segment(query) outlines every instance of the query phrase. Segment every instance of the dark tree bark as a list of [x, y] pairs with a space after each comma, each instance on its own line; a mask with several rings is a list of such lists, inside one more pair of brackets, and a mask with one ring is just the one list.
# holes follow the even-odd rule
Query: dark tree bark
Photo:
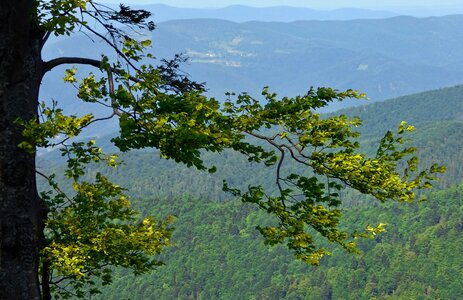
[[44, 208], [36, 191], [35, 155], [19, 149], [18, 144], [22, 141], [21, 128], [14, 124], [17, 118], [28, 120], [37, 117], [38, 94], [42, 73], [41, 47], [43, 34], [35, 29], [33, 16], [34, 8], [32, 0], [2, 0], [0, 7], [0, 299], [41, 299], [38, 278], [38, 253], [43, 234], [43, 222]]

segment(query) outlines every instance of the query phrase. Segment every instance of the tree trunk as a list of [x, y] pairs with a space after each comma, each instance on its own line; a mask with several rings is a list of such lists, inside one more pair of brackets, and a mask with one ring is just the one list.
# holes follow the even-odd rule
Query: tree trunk
[[33, 22], [32, 13], [34, 9], [32, 0], [2, 0], [0, 8], [0, 299], [40, 299], [40, 291], [38, 277], [38, 253], [43, 232], [43, 207], [37, 194], [35, 168], [35, 155], [19, 149], [18, 144], [22, 141], [21, 129], [15, 123], [16, 119], [30, 120], [37, 117], [38, 92], [42, 75], [41, 45], [42, 35], [35, 31]]

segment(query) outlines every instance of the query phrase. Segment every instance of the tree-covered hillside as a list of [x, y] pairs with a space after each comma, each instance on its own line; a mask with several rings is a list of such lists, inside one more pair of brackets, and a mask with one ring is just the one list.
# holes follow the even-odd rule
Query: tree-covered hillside
[[384, 102], [371, 104], [339, 111], [349, 116], [359, 116], [363, 121], [363, 126], [358, 128], [364, 138], [375, 142], [381, 134], [394, 128], [394, 125], [404, 120], [416, 127], [416, 131], [413, 137], [414, 143], [418, 148], [423, 162], [436, 162], [447, 166], [447, 171], [442, 177], [441, 186], [448, 186], [461, 183], [463, 179], [463, 143], [462, 139], [463, 125], [463, 86], [455, 86], [411, 95], [388, 100]]
[[[377, 142], [380, 133], [395, 129], [401, 120], [409, 121], [418, 128], [411, 142], [419, 147], [422, 163], [438, 162], [446, 165], [449, 171], [441, 177], [440, 190], [426, 195], [428, 201], [403, 205], [394, 203], [375, 204], [359, 194], [347, 193], [343, 196], [344, 205], [345, 227], [381, 223], [387, 223], [387, 232], [361, 244], [362, 255], [350, 256], [340, 249], [331, 247], [333, 255], [323, 260], [320, 267], [308, 267], [293, 259], [292, 255], [282, 247], [268, 248], [254, 226], [273, 222], [268, 216], [251, 206], [240, 203], [221, 191], [223, 177], [234, 184], [243, 185], [269, 182], [273, 177], [268, 170], [257, 168], [235, 154], [225, 153], [219, 156], [208, 156], [207, 160], [219, 166], [218, 172], [213, 175], [181, 167], [169, 161], [159, 159], [156, 154], [141, 151], [123, 155], [126, 164], [109, 174], [113, 180], [128, 188], [135, 199], [134, 204], [144, 213], [162, 216], [172, 214], [177, 217], [173, 238], [174, 246], [162, 256], [165, 265], [152, 273], [137, 277], [125, 272], [117, 272], [115, 283], [103, 289], [103, 294], [93, 299], [357, 299], [457, 299], [463, 292], [460, 282], [463, 275], [463, 255], [461, 249], [463, 242], [463, 135], [463, 87], [458, 86], [385, 101], [343, 111], [346, 115], [359, 115], [364, 121], [363, 134], [366, 142]], [[92, 172], [99, 171], [98, 167], [93, 167]]]
[[137, 277], [123, 272], [117, 274], [114, 285], [106, 288], [101, 296], [93, 299], [315, 299], [459, 299], [462, 292], [461, 279], [463, 275], [463, 255], [461, 249], [463, 242], [463, 186], [429, 194], [427, 202], [402, 206], [396, 204], [351, 208], [346, 213], [346, 225], [361, 222], [388, 222], [388, 231], [374, 240], [363, 243], [362, 249], [365, 254], [353, 257], [337, 250], [318, 267], [308, 267], [294, 260], [288, 252], [281, 248], [267, 248], [253, 226], [265, 216], [235, 202], [218, 203], [214, 201], [192, 198], [144, 199], [152, 212], [167, 212], [175, 200], [178, 219], [174, 236], [175, 246], [163, 257], [166, 264], [153, 273]]
[[381, 103], [373, 103], [354, 108], [346, 109], [338, 112], [352, 116], [359, 116], [363, 121], [364, 126], [359, 128], [363, 135], [377, 136], [388, 130], [393, 126], [404, 120], [412, 124], [420, 130], [429, 125], [435, 125], [444, 121], [454, 122], [463, 122], [463, 86], [454, 86], [456, 87], [438, 89], [392, 99], [386, 101]]

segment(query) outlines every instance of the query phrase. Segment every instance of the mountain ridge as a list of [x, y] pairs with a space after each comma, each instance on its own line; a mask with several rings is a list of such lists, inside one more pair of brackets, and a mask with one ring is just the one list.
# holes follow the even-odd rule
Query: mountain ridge
[[[177, 53], [185, 53], [191, 60], [181, 68], [198, 82], [206, 82], [207, 95], [224, 100], [226, 92], [246, 92], [258, 99], [263, 87], [268, 86], [271, 91], [283, 96], [293, 96], [303, 94], [313, 86], [329, 86], [340, 90], [355, 89], [365, 93], [374, 101], [378, 101], [404, 95], [463, 83], [463, 32], [458, 28], [463, 28], [463, 15], [423, 19], [408, 17], [396, 17], [392, 19], [343, 21], [299, 21], [291, 23], [255, 22], [239, 23], [221, 20], [203, 19], [161, 22], [151, 37], [154, 46], [151, 50], [156, 57], [170, 59]], [[106, 116], [104, 108], [86, 103], [76, 100], [74, 87], [67, 85], [58, 90], [52, 87], [62, 80], [65, 67], [47, 73], [39, 99], [48, 101], [53, 97], [69, 113], [93, 112], [98, 116]], [[85, 52], [88, 58], [99, 58], [101, 53], [108, 53], [111, 49], [106, 49], [99, 44], [92, 44], [87, 36], [82, 36], [54, 41], [45, 49], [44, 60], [62, 56], [75, 56]], [[332, 103], [331, 110], [358, 104], [358, 101], [347, 101], [342, 103]], [[84, 75], [89, 69], [79, 65], [77, 75]]]
[[189, 8], [177, 7], [164, 4], [153, 4], [149, 5], [135, 5], [132, 7], [143, 8], [153, 13], [153, 19], [157, 22], [161, 22], [169, 20], [206, 18], [222, 19], [239, 22], [254, 21], [284, 21], [307, 20], [349, 20], [361, 18], [374, 19], [400, 15], [399, 14], [387, 11], [357, 8], [344, 8], [328, 10], [324, 10], [301, 7], [285, 6], [254, 7], [245, 5], [232, 5], [221, 8]]

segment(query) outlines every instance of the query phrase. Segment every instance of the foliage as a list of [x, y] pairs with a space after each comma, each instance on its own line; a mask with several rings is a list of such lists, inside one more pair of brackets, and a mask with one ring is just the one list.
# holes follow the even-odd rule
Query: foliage
[[[49, 183], [52, 190], [42, 194], [50, 209], [45, 225], [46, 243], [41, 252], [43, 282], [70, 284], [77, 297], [84, 297], [83, 285], [95, 283], [95, 277], [104, 284], [111, 282], [108, 266], [124, 266], [140, 274], [161, 263], [152, 257], [170, 244], [170, 219], [158, 221], [148, 217], [137, 220], [123, 189], [98, 172], [92, 182], [83, 179], [89, 164], [103, 162], [110, 166], [117, 166], [116, 157], [104, 154], [94, 141], [85, 143], [74, 139], [84, 128], [104, 119], [119, 117], [120, 132], [112, 141], [121, 151], [146, 148], [158, 148], [160, 156], [202, 170], [214, 173], [217, 166], [205, 166], [203, 152], [223, 152], [226, 148], [244, 154], [249, 161], [274, 166], [277, 191], [269, 194], [261, 185], [249, 186], [247, 191], [225, 184], [224, 189], [254, 205], [278, 219], [278, 224], [258, 227], [266, 242], [272, 245], [285, 243], [297, 258], [309, 264], [317, 265], [322, 257], [329, 253], [319, 242], [319, 237], [338, 244], [348, 252], [357, 252], [357, 238], [373, 237], [384, 230], [382, 224], [347, 231], [340, 228], [341, 216], [339, 192], [346, 186], [382, 201], [391, 200], [410, 202], [416, 199], [415, 189], [430, 188], [433, 175], [444, 170], [436, 164], [423, 171], [418, 171], [414, 147], [403, 147], [405, 133], [414, 128], [401, 122], [396, 136], [389, 131], [380, 142], [375, 156], [369, 157], [359, 151], [358, 134], [354, 129], [362, 123], [356, 118], [350, 119], [343, 115], [323, 118], [315, 111], [334, 101], [365, 96], [352, 90], [342, 92], [329, 88], [310, 89], [306, 96], [279, 98], [265, 88], [260, 101], [246, 94], [232, 95], [223, 104], [202, 94], [204, 86], [178, 74], [181, 55], [158, 66], [145, 63], [154, 57], [146, 53], [151, 41], [137, 40], [115, 26], [116, 22], [133, 27], [154, 29], [147, 21], [148, 13], [121, 6], [119, 11], [111, 10], [92, 1], [57, 1], [38, 1], [37, 26], [49, 34], [70, 35], [79, 30], [95, 35], [110, 45], [121, 59], [111, 62], [106, 55], [99, 60], [72, 58], [55, 59], [45, 63], [46, 71], [62, 64], [87, 64], [99, 68], [103, 74], [99, 79], [92, 73], [79, 81], [75, 68], [67, 70], [64, 79], [78, 88], [77, 96], [84, 102], [98, 103], [108, 108], [108, 117], [99, 119], [90, 114], [82, 117], [64, 115], [59, 108], [42, 106], [41, 122], [16, 120], [23, 128], [24, 141], [19, 147], [32, 152], [38, 147], [59, 147], [67, 162], [65, 175], [73, 184], [73, 196], [63, 192], [53, 178], [38, 171]], [[285, 156], [298, 166], [298, 172], [287, 172]], [[71, 296], [70, 290], [58, 285], [54, 292], [63, 297]], [[101, 28], [91, 28], [88, 19], [97, 21]], [[401, 162], [406, 166], [398, 171]], [[104, 29], [108, 36], [99, 32]]]
[[[412, 299], [421, 297], [425, 299], [441, 298], [446, 299], [458, 298], [462, 291], [459, 279], [463, 271], [459, 262], [463, 259], [458, 247], [462, 244], [461, 217], [462, 187], [455, 187], [425, 195], [428, 201], [408, 204], [387, 203], [379, 205], [355, 193], [342, 193], [342, 228], [349, 230], [381, 222], [388, 223], [387, 232], [378, 235], [372, 240], [360, 242], [361, 255], [347, 256], [330, 244], [324, 244], [334, 254], [327, 259], [322, 259], [318, 268], [308, 268], [302, 263], [291, 259], [290, 253], [281, 246], [266, 248], [254, 226], [274, 224], [275, 219], [249, 204], [243, 205], [236, 201], [226, 201], [228, 195], [220, 194], [221, 178], [240, 186], [263, 184], [267, 190], [275, 185], [267, 167], [248, 163], [239, 153], [225, 152], [220, 155], [205, 154], [205, 162], [218, 165], [217, 174], [207, 174], [155, 157], [148, 150], [121, 154], [126, 164], [106, 173], [108, 177], [121, 183], [140, 199], [133, 202], [136, 208], [147, 213], [176, 214], [177, 220], [172, 238], [174, 244], [160, 257], [166, 263], [158, 271], [136, 277], [124, 271], [116, 271], [113, 285], [103, 288], [103, 294], [95, 299], [146, 299], [155, 295], [159, 299], [184, 299], [198, 297], [210, 299], [266, 299], [326, 299], [331, 292], [332, 298], [349, 299]], [[366, 126], [381, 125], [383, 129], [367, 139], [378, 140], [380, 132], [394, 127], [397, 121], [414, 109], [417, 113], [414, 121], [418, 126], [412, 143], [406, 144], [421, 149], [420, 158], [422, 164], [429, 165], [436, 159], [449, 167], [447, 173], [455, 174], [446, 179], [446, 186], [462, 183], [461, 146], [461, 126], [456, 123], [463, 109], [457, 105], [451, 110], [442, 106], [442, 102], [454, 104], [447, 99], [461, 88], [457, 87], [404, 98], [400, 101], [392, 100], [346, 111], [346, 115], [360, 111]], [[394, 119], [381, 123], [383, 116], [378, 111], [391, 110], [400, 105], [401, 110], [395, 112]], [[363, 143], [362, 153], [374, 153], [373, 143]], [[425, 110], [420, 104], [423, 99], [429, 99]], [[425, 126], [430, 117], [426, 110], [432, 112], [433, 121]], [[104, 171], [100, 168], [91, 167], [91, 172]], [[46, 161], [53, 153], [41, 158]], [[370, 134], [366, 128], [363, 137]]]
[[[360, 237], [371, 237], [384, 230], [382, 223], [375, 227], [368, 226], [363, 233], [355, 231], [350, 234], [338, 229], [341, 213], [337, 207], [341, 204], [338, 191], [347, 186], [374, 197], [381, 201], [392, 199], [408, 202], [417, 198], [413, 190], [431, 187], [432, 174], [443, 172], [445, 168], [434, 165], [427, 170], [415, 174], [418, 160], [416, 156], [410, 156], [417, 150], [413, 147], [401, 147], [405, 141], [403, 134], [415, 129], [404, 122], [400, 123], [396, 138], [389, 130], [382, 139], [375, 156], [370, 158], [358, 152], [359, 144], [355, 139], [359, 134], [351, 129], [362, 124], [358, 118], [350, 119], [343, 115], [323, 119], [313, 110], [324, 106], [335, 98], [341, 100], [347, 97], [359, 97], [354, 91], [338, 93], [330, 89], [318, 89], [317, 91], [311, 90], [303, 97], [277, 99], [275, 94], [271, 94], [264, 90], [263, 94], [266, 99], [265, 107], [247, 95], [238, 96], [237, 106], [230, 102], [226, 102], [227, 111], [235, 118], [236, 126], [241, 130], [256, 138], [264, 140], [278, 150], [280, 154], [275, 178], [279, 189], [279, 195], [275, 196], [266, 194], [261, 186], [251, 186], [246, 193], [226, 187], [229, 191], [242, 198], [244, 202], [254, 203], [264, 210], [278, 217], [280, 221], [279, 226], [258, 228], [268, 243], [272, 245], [284, 242], [294, 251], [297, 258], [312, 264], [318, 264], [321, 257], [329, 253], [322, 247], [317, 247], [309, 228], [332, 242], [339, 243], [347, 252], [356, 252], [356, 239]], [[280, 172], [286, 153], [297, 163], [301, 164], [304, 169], [298, 173], [291, 173], [284, 177]], [[275, 134], [266, 136], [256, 132], [263, 127], [280, 129]], [[397, 170], [398, 163], [408, 157], [402, 176]], [[314, 171], [312, 175], [307, 175], [307, 167]], [[326, 183], [320, 181], [320, 176], [325, 177]]]
[[[132, 269], [137, 275], [162, 264], [152, 255], [159, 254], [164, 247], [170, 245], [172, 216], [158, 222], [152, 217], [138, 218], [138, 213], [131, 208], [130, 200], [123, 188], [109, 181], [107, 177], [97, 172], [94, 180], [90, 182], [82, 179], [88, 164], [102, 162], [114, 169], [118, 164], [115, 156], [102, 153], [101, 148], [95, 146], [95, 140], [87, 143], [75, 142], [61, 149], [62, 155], [67, 157], [67, 167], [64, 173], [67, 180], [71, 180], [75, 195], [70, 197], [60, 189], [53, 175], [49, 177], [39, 173], [45, 177], [52, 189], [40, 194], [47, 203], [49, 212], [45, 227], [46, 246], [42, 250], [42, 274], [52, 285], [52, 290], [58, 295], [65, 298], [72, 296], [85, 297], [86, 285], [100, 282], [103, 286], [111, 283], [112, 279], [110, 266], [119, 266]], [[99, 289], [91, 289], [89, 293], [97, 293]], [[66, 283], [65, 287], [56, 283]]]

